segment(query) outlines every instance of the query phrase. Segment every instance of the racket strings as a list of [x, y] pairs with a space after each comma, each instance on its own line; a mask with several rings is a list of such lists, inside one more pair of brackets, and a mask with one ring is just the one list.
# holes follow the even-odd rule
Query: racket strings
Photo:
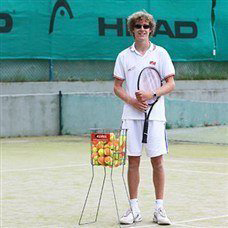
[[[158, 88], [161, 87], [161, 81], [160, 77], [155, 70], [151, 70], [150, 68], [148, 69], [144, 69], [144, 70], [141, 74], [140, 82], [139, 85], [139, 89], [144, 91], [146, 92], [150, 92], [155, 93]], [[157, 99], [155, 98], [150, 100], [149, 99], [148, 103], [152, 103]]]

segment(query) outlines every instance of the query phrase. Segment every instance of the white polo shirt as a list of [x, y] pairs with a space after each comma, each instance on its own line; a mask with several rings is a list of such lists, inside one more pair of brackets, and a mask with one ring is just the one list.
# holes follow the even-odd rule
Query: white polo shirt
[[[117, 57], [114, 69], [114, 77], [119, 78], [117, 79], [125, 80], [126, 84], [126, 90], [127, 94], [136, 99], [135, 94], [137, 88], [137, 84], [138, 76], [142, 69], [146, 67], [151, 66], [155, 67], [159, 72], [163, 80], [170, 75], [175, 75], [175, 70], [173, 64], [169, 55], [167, 51], [163, 48], [159, 46], [155, 45], [151, 43], [150, 47], [144, 55], [141, 55], [135, 48], [135, 43], [126, 49], [119, 53], [118, 57]], [[164, 96], [161, 96], [158, 101], [154, 106], [150, 115], [149, 119], [151, 120], [166, 121], [165, 113]], [[139, 111], [132, 106], [125, 103], [123, 110], [122, 119], [129, 119], [144, 120], [145, 116], [144, 113]]]

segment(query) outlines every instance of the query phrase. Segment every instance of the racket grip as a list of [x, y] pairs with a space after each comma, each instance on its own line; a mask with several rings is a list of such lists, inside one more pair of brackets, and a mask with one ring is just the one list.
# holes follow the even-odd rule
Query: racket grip
[[149, 122], [148, 119], [145, 119], [144, 123], [143, 132], [142, 143], [147, 143], [147, 138], [148, 130], [148, 126]]

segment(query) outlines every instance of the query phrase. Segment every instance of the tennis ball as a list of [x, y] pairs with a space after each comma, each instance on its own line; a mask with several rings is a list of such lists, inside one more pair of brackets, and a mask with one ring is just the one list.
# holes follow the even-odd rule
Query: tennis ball
[[101, 141], [99, 141], [96, 147], [99, 149], [97, 150], [102, 149], [103, 149], [104, 145], [105, 144]]
[[105, 164], [110, 166], [111, 164], [112, 166], [112, 158], [110, 156], [106, 156], [108, 157], [105, 157]]
[[95, 156], [93, 159], [94, 161], [98, 161], [99, 156]]
[[119, 154], [118, 153], [114, 153], [113, 156], [114, 159], [117, 160], [119, 159]]
[[114, 167], [118, 167], [120, 164], [121, 163], [117, 160], [113, 161], [113, 163]]
[[122, 147], [122, 151], [125, 151], [126, 146], [125, 142], [124, 142], [121, 147]]
[[116, 138], [114, 133], [110, 133], [110, 141], [116, 140], [114, 139]]
[[105, 148], [104, 150], [104, 154], [108, 156], [109, 154], [110, 156], [110, 152], [111, 153], [109, 148]]
[[114, 147], [117, 147], [119, 145], [119, 141], [118, 140], [114, 140], [113, 143]]
[[112, 158], [113, 154], [113, 150], [110, 149], [110, 155]]
[[100, 157], [104, 156], [104, 149], [100, 149], [99, 148], [98, 153]]
[[108, 143], [104, 145], [104, 149], [109, 148], [109, 144]]
[[114, 150], [115, 148], [113, 144], [111, 144], [110, 147], [111, 150]]
[[123, 148], [121, 147], [118, 148], [118, 153], [122, 153], [123, 152]]
[[94, 153], [98, 151], [98, 150], [94, 145], [92, 148], [92, 152]]
[[99, 157], [98, 159], [98, 163], [101, 165], [105, 165], [105, 157]]
[[124, 157], [124, 153], [119, 153], [119, 159], [123, 159]]
[[98, 158], [98, 153], [97, 152], [93, 152], [91, 155], [91, 158], [95, 160], [99, 159]]
[[98, 143], [98, 141], [97, 140], [93, 140], [92, 143], [95, 147]]
[[125, 135], [121, 135], [119, 141], [120, 146], [123, 146], [121, 145], [125, 144], [126, 140], [126, 136]]
[[97, 160], [93, 160], [93, 164], [95, 165], [99, 165], [99, 162]]

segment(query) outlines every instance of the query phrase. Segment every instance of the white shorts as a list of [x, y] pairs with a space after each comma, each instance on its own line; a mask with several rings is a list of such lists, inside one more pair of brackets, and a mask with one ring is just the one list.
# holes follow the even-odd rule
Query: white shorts
[[123, 128], [128, 129], [127, 132], [127, 155], [130, 156], [141, 156], [142, 154], [142, 149], [144, 144], [147, 154], [148, 157], [156, 157], [168, 153], [168, 144], [166, 134], [165, 126], [165, 122], [163, 121], [155, 121], [151, 120], [149, 121], [148, 134], [147, 142], [146, 144], [142, 143], [143, 128], [144, 124], [144, 120], [123, 120], [122, 127]]

